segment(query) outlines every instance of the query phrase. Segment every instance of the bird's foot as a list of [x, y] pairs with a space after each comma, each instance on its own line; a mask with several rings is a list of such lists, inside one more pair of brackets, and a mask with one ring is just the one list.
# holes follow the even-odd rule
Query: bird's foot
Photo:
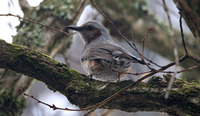
[[94, 74], [90, 74], [89, 76], [88, 74], [89, 79], [92, 79], [93, 75]]

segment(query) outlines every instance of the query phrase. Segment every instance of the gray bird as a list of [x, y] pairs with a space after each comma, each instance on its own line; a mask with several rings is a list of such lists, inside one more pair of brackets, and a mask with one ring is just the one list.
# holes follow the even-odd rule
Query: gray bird
[[104, 81], [114, 82], [119, 81], [129, 72], [131, 68], [133, 63], [135, 63], [146, 64], [141, 60], [140, 60], [134, 56], [129, 52], [114, 42], [106, 29], [101, 23], [94, 21], [89, 21], [78, 27], [72, 26], [67, 26], [66, 29], [69, 29], [74, 30], [79, 32], [81, 36], [85, 43], [84, 49], [83, 50], [81, 54], [81, 64], [83, 68], [89, 76], [97, 80]]

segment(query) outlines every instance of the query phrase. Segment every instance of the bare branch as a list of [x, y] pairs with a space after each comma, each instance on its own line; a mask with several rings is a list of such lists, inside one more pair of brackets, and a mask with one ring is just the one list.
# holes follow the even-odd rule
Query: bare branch
[[143, 42], [142, 53], [141, 57], [142, 55], [142, 62], [143, 60], [146, 64], [146, 67], [147, 65], [149, 69], [154, 70], [153, 68], [148, 65], [150, 64], [147, 64], [144, 60], [144, 56], [143, 58], [144, 54], [144, 50], [145, 42], [148, 37], [150, 32], [152, 29], [152, 27], [148, 27], [150, 28], [148, 29], [144, 38], [142, 42]]
[[[197, 68], [200, 67], [200, 64], [198, 64], [196, 65], [191, 67], [183, 70], [177, 71], [177, 73], [180, 73], [192, 70]], [[162, 73], [174, 73], [174, 71], [162, 71]]]
[[148, 29], [144, 38], [142, 42], [143, 42], [142, 53], [143, 57], [144, 55], [144, 48], [145, 42], [148, 37], [150, 32], [152, 29], [152, 27], [148, 27], [150, 28]]
[[83, 109], [79, 109], [81, 110], [77, 109], [73, 109], [65, 108], [60, 108], [54, 105], [55, 104], [51, 105], [40, 100], [31, 95], [29, 95], [25, 93], [24, 92], [21, 88], [20, 90], [19, 88], [18, 93], [23, 94], [23, 95], [33, 99], [39, 103], [43, 104], [44, 105], [49, 107], [54, 110], [60, 110], [73, 111], [86, 111]]
[[181, 33], [182, 43], [186, 54], [188, 54], [188, 53], [185, 42], [184, 37], [183, 29], [182, 24], [182, 17], [180, 16], [179, 20]]

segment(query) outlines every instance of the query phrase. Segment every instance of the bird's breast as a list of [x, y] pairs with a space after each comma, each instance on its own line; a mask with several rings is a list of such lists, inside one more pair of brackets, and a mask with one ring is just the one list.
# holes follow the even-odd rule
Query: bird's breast
[[83, 59], [82, 57], [81, 62], [83, 68], [86, 72], [86, 73], [90, 75], [91, 74], [95, 73], [99, 73], [103, 70], [103, 66], [100, 60], [96, 59], [95, 60], [91, 60]]

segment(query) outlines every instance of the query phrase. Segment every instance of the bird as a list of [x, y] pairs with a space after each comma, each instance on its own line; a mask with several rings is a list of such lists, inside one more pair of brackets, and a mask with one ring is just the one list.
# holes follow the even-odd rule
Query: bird
[[108, 82], [118, 82], [125, 77], [127, 73], [131, 70], [132, 65], [135, 63], [139, 63], [145, 65], [146, 63], [133, 55], [128, 51], [119, 45], [114, 42], [111, 36], [106, 28], [99, 22], [92, 20], [91, 20], [79, 26], [66, 26], [67, 31], [68, 30], [73, 30], [79, 32], [79, 33], [84, 41], [85, 44], [81, 54], [81, 59], [80, 59], [82, 67], [89, 76], [90, 78], [101, 81]]

